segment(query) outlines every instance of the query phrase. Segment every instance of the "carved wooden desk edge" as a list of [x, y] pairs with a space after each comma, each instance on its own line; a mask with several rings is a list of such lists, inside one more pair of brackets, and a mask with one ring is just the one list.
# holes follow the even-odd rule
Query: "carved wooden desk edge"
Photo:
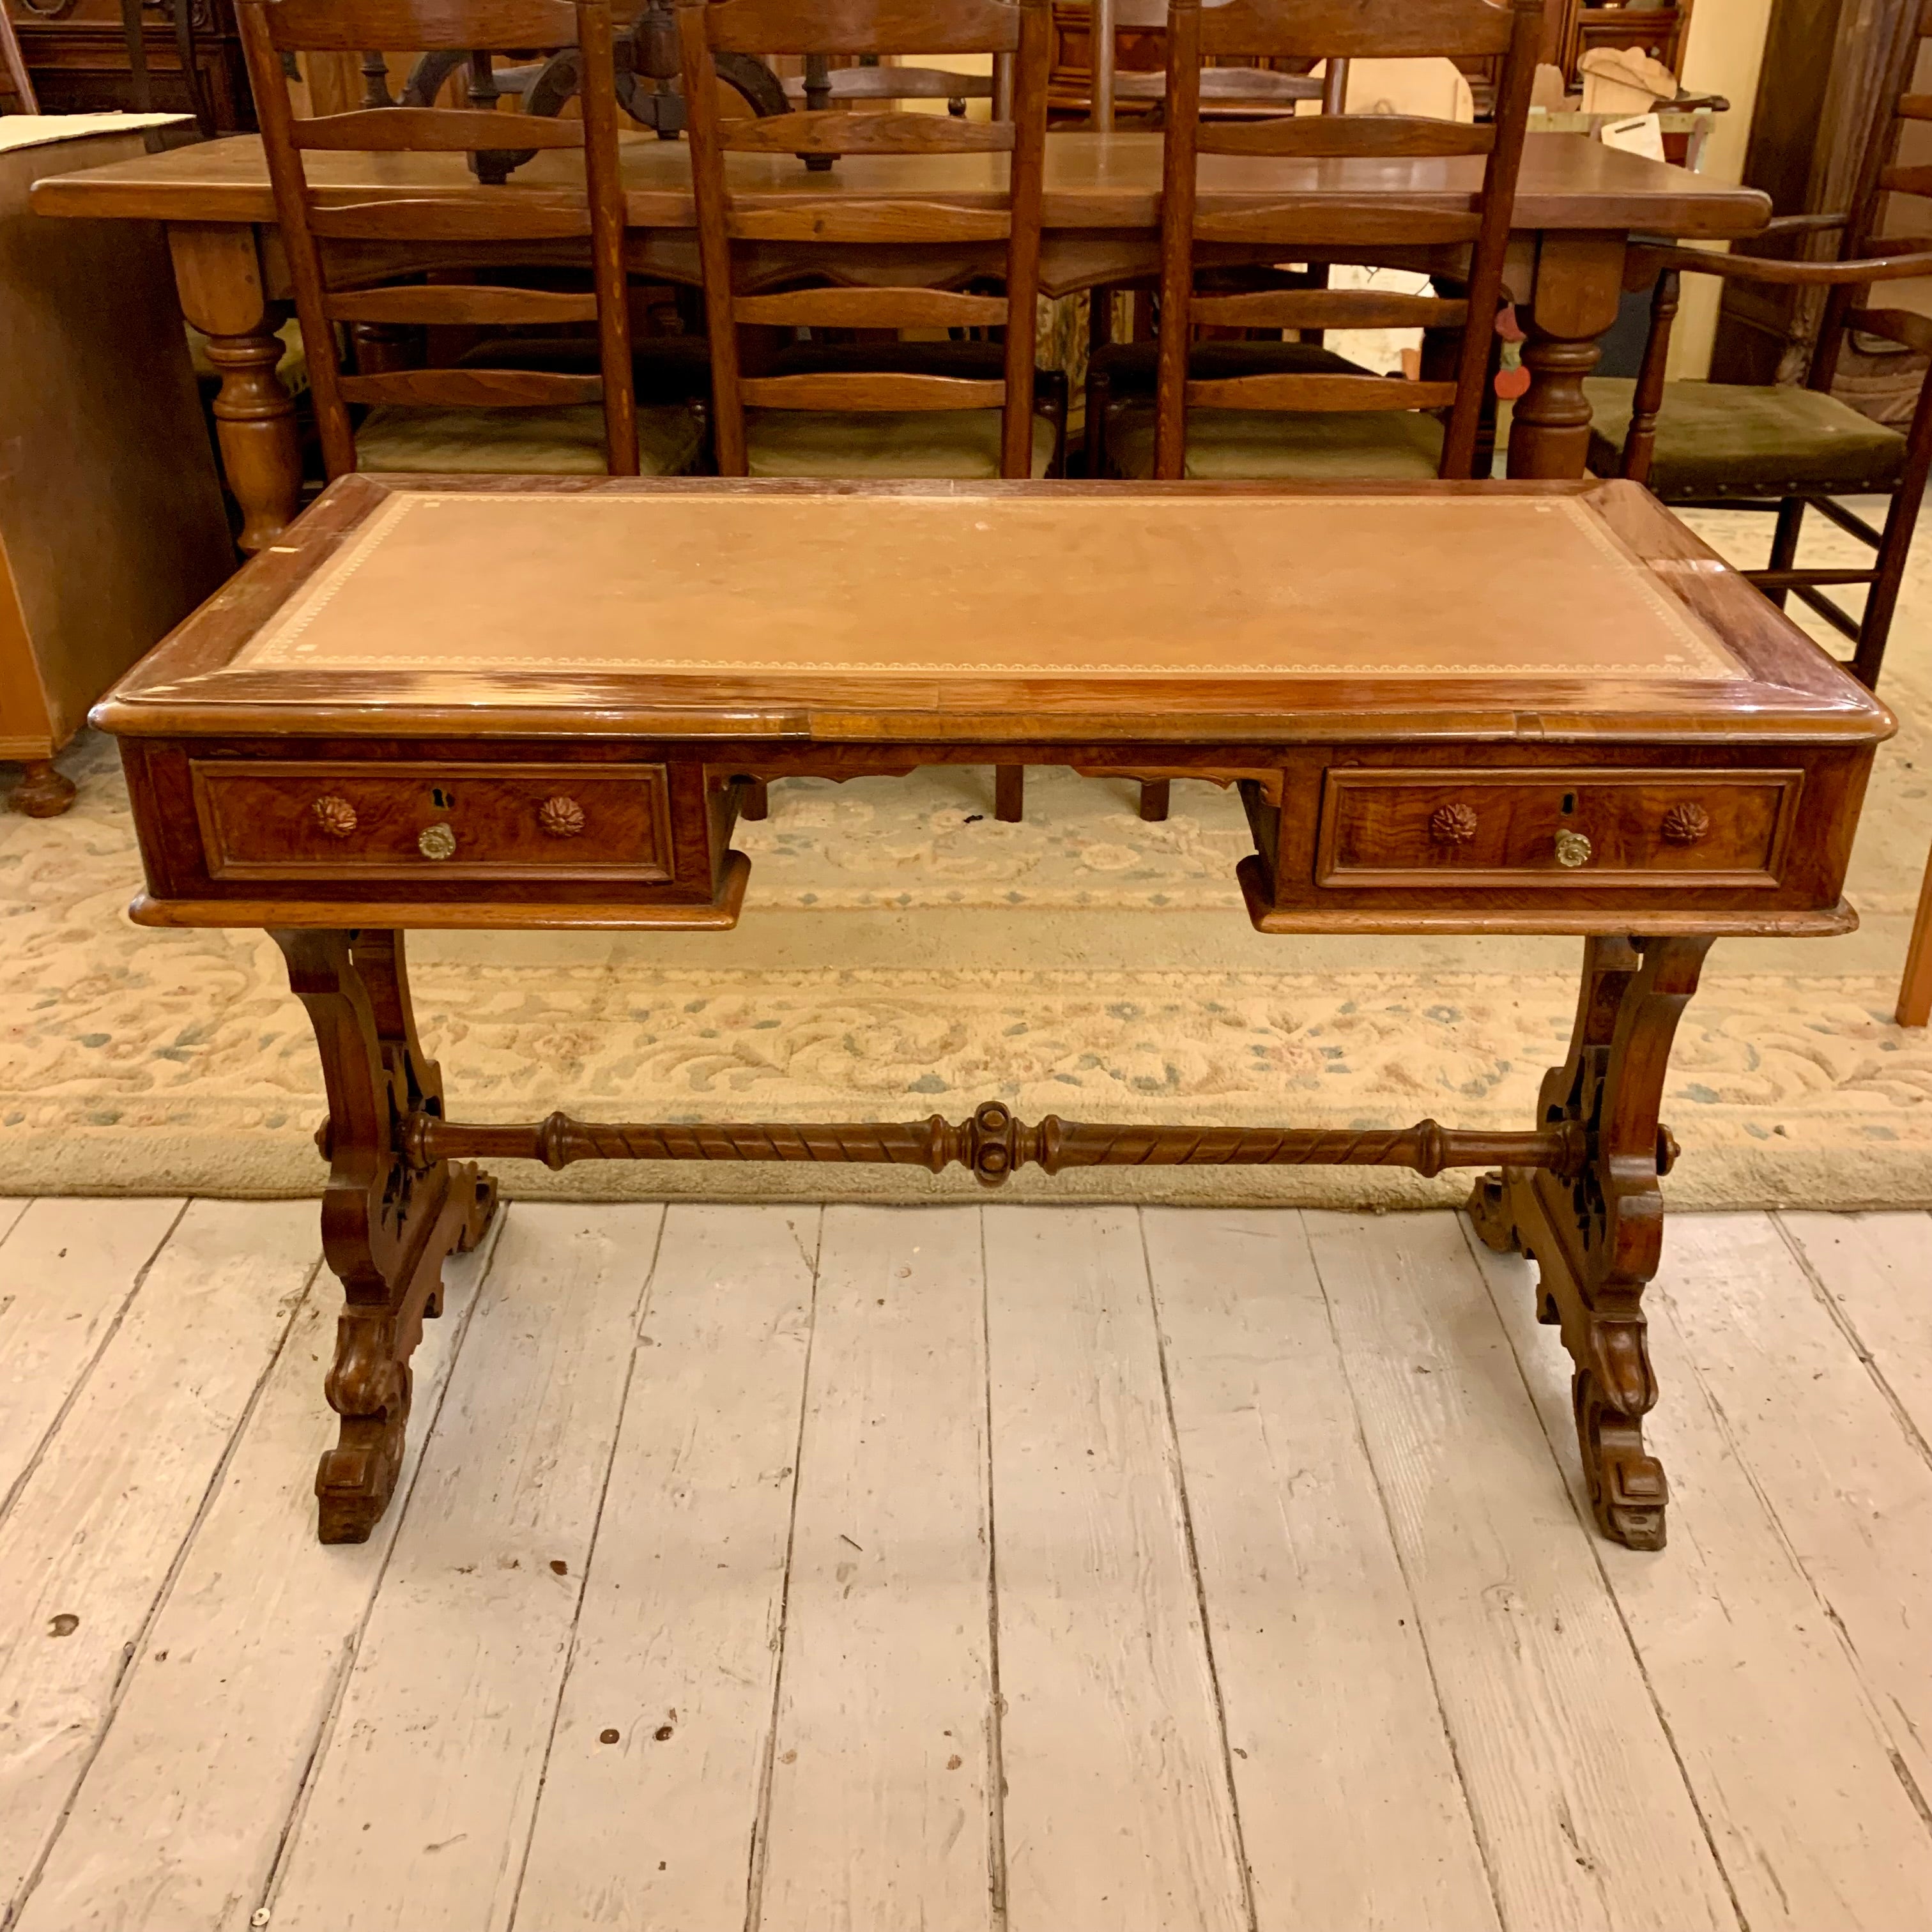
[[[1856, 923], [1840, 892], [1867, 773], [1890, 716], [1649, 500], [1628, 486], [1450, 486], [1495, 496], [1564, 491], [1592, 506], [1670, 596], [1716, 628], [1742, 668], [1731, 689], [1606, 683], [1594, 707], [1562, 680], [1434, 687], [1432, 700], [1384, 677], [1376, 704], [1285, 681], [1174, 705], [1157, 686], [976, 682], [909, 704], [888, 680], [863, 692], [718, 686], [709, 713], [659, 676], [552, 692], [523, 679], [501, 709], [443, 702], [422, 679], [326, 698], [327, 680], [226, 670], [241, 646], [306, 584], [392, 487], [358, 477], [333, 488], [300, 525], [154, 653], [97, 715], [122, 741], [148, 884], [135, 910], [142, 923], [266, 927], [278, 940], [318, 1039], [327, 1093], [324, 1248], [346, 1297], [327, 1394], [342, 1428], [316, 1478], [325, 1540], [366, 1538], [393, 1490], [408, 1418], [410, 1352], [439, 1303], [441, 1258], [478, 1238], [495, 1198], [476, 1161], [620, 1160], [896, 1165], [934, 1174], [958, 1163], [993, 1186], [1022, 1167], [1338, 1165], [1482, 1169], [1469, 1205], [1484, 1239], [1538, 1262], [1539, 1306], [1572, 1355], [1578, 1437], [1598, 1521], [1606, 1534], [1639, 1549], [1663, 1544], [1666, 1485], [1641, 1432], [1655, 1396], [1640, 1299], [1660, 1253], [1663, 1177], [1677, 1149], [1658, 1118], [1672, 1034], [1713, 938], [1728, 933], [1831, 934]], [[1239, 784], [1256, 848], [1238, 868], [1250, 917], [1262, 931], [1572, 932], [1586, 940], [1573, 1042], [1524, 1130], [1236, 1128], [1022, 1120], [995, 1100], [964, 1119], [847, 1124], [454, 1120], [410, 1014], [403, 930], [460, 926], [716, 929], [736, 922], [750, 868], [729, 840], [748, 774], [896, 772], [934, 759], [991, 763], [1010, 761], [1191, 770]], [[635, 484], [620, 491], [818, 499], [811, 486]], [[1080, 496], [1082, 486], [1010, 484], [965, 492], [884, 488], [861, 494]], [[1258, 494], [1176, 484], [1184, 499]], [[1286, 504], [1320, 490], [1260, 490]]]

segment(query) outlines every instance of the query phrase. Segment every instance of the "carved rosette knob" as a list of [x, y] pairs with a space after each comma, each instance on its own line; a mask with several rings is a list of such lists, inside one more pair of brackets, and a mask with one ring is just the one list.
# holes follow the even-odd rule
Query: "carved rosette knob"
[[454, 856], [458, 845], [454, 832], [447, 824], [438, 822], [425, 827], [419, 832], [417, 840], [418, 848], [424, 857], [434, 860], [446, 860]]
[[345, 799], [332, 794], [316, 798], [310, 808], [311, 815], [322, 832], [334, 838], [347, 838], [356, 830], [358, 821], [354, 807]]
[[1660, 826], [1661, 836], [1666, 842], [1678, 846], [1692, 846], [1702, 842], [1709, 833], [1712, 822], [1707, 810], [1695, 802], [1683, 802], [1672, 805], [1664, 814]]
[[1478, 824], [1477, 814], [1472, 808], [1462, 802], [1441, 806], [1432, 813], [1428, 821], [1428, 833], [1432, 844], [1451, 848], [1469, 844], [1476, 836]]
[[1570, 869], [1588, 865], [1594, 855], [1591, 842], [1585, 834], [1567, 829], [1557, 832], [1555, 840], [1555, 856], [1558, 864]]
[[560, 839], [575, 837], [583, 832], [586, 820], [582, 807], [572, 797], [560, 795], [546, 799], [538, 808], [538, 818], [540, 827], [547, 836]]

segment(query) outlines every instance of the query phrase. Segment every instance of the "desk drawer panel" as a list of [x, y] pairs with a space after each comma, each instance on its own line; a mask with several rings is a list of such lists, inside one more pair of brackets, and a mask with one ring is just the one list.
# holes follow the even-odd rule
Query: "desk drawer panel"
[[651, 884], [672, 878], [666, 768], [661, 765], [280, 763], [194, 760], [190, 771], [209, 876], [220, 880], [538, 878], [552, 880], [575, 875]]
[[1332, 767], [1325, 773], [1316, 872], [1318, 886], [1427, 887], [1451, 884], [1573, 889], [1609, 885], [1776, 886], [1803, 776], [1798, 770], [1605, 770], [1468, 771]]

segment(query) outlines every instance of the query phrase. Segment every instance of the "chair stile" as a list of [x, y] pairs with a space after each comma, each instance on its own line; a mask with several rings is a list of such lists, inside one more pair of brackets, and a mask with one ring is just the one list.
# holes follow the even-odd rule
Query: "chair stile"
[[[600, 404], [608, 473], [639, 473], [637, 419], [624, 252], [626, 212], [619, 172], [610, 0], [242, 0], [238, 13], [296, 307], [309, 356], [311, 385], [325, 467], [332, 479], [358, 467], [352, 405], [456, 410], [539, 409]], [[400, 105], [304, 118], [296, 115], [282, 56], [295, 52], [346, 52], [372, 46], [470, 52], [577, 46], [583, 70], [581, 122]], [[302, 160], [311, 152], [484, 152], [510, 148], [579, 150], [584, 156], [583, 195], [526, 189], [341, 205], [319, 197]], [[599, 374], [466, 367], [346, 374], [339, 359], [335, 326], [354, 322], [428, 325], [595, 322]], [[332, 282], [324, 244], [332, 242], [476, 244], [500, 263], [516, 244], [588, 240], [593, 288], [589, 295], [506, 286], [344, 287]]]

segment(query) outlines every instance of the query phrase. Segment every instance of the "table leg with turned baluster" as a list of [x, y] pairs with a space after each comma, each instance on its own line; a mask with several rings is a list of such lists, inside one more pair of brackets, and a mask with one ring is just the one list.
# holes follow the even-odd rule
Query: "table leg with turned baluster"
[[170, 224], [170, 244], [183, 314], [208, 338], [206, 353], [222, 380], [213, 407], [224, 480], [243, 513], [239, 545], [246, 552], [257, 552], [274, 542], [300, 508], [301, 462], [294, 405], [277, 372], [284, 350], [273, 305], [268, 300], [255, 229], [236, 224]]

